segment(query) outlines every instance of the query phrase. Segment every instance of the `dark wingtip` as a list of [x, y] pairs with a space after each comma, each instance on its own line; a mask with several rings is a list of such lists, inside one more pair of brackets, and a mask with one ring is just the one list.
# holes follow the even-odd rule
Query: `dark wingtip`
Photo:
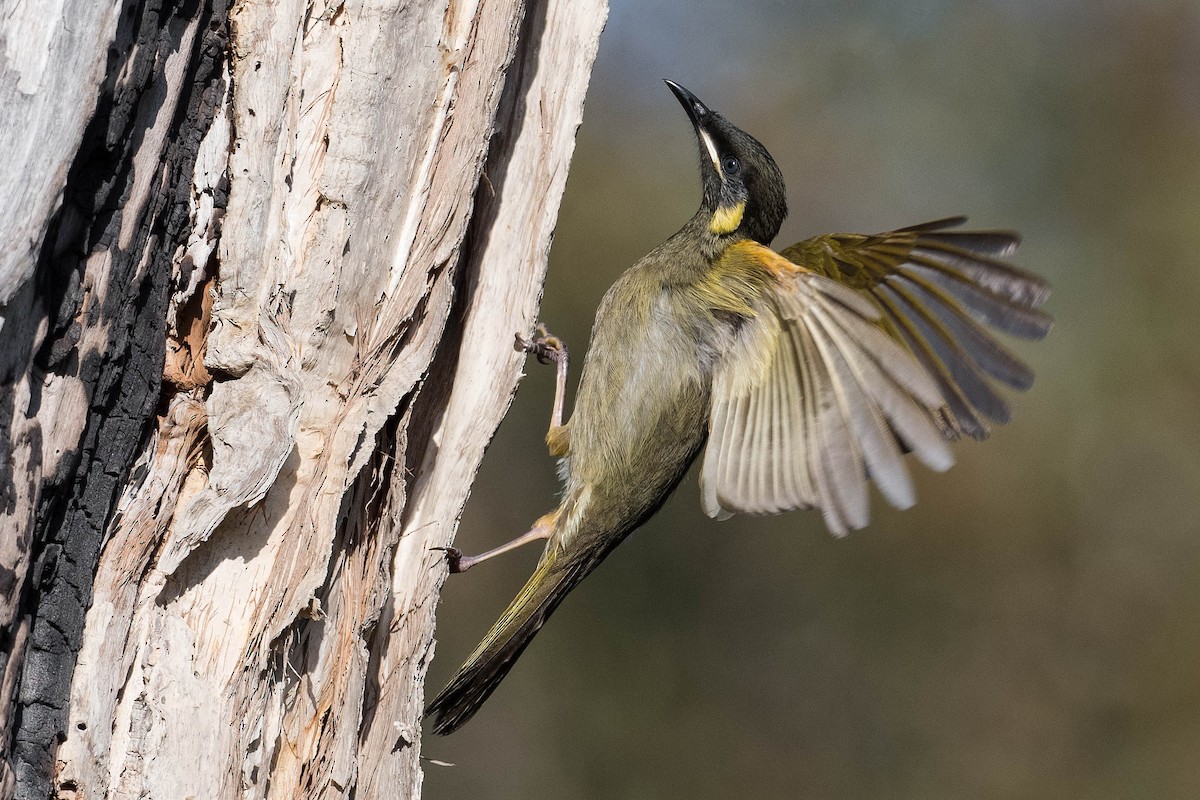
[[900, 233], [918, 233], [939, 231], [948, 228], [958, 227], [964, 224], [968, 221], [968, 217], [964, 215], [947, 217], [915, 225], [897, 229], [895, 232]]

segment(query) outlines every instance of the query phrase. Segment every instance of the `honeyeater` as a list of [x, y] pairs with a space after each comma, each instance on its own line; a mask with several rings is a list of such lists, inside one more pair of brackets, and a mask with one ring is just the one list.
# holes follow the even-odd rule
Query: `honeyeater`
[[990, 424], [1008, 422], [1011, 411], [995, 384], [1026, 390], [1034, 376], [988, 329], [1032, 340], [1047, 334], [1052, 319], [1039, 309], [1050, 293], [1045, 281], [1004, 261], [1019, 243], [1012, 231], [953, 231], [965, 218], [950, 218], [874, 235], [828, 234], [775, 251], [770, 246], [787, 214], [784, 179], [765, 147], [674, 82], [667, 82], [692, 122], [698, 140], [703, 193], [699, 210], [681, 229], [626, 271], [607, 292], [598, 310], [571, 418], [562, 423], [567, 349], [543, 329], [519, 346], [558, 365], [558, 389], [547, 444], [561, 462], [562, 502], [521, 538], [474, 559], [450, 549], [448, 563], [454, 573], [524, 542], [547, 539], [535, 573], [426, 712], [435, 717], [434, 733], [450, 734], [472, 717], [565, 596], [619, 544], [661, 506], [702, 450], [701, 488], [704, 511], [713, 518], [818, 508], [831, 532], [838, 536], [868, 523], [868, 478], [892, 506], [905, 509], [915, 502], [904, 453], [941, 472], [953, 464], [950, 440], [987, 437]]

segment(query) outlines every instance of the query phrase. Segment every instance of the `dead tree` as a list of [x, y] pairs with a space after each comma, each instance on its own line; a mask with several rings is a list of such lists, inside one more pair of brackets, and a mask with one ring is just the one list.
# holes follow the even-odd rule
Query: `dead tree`
[[445, 572], [434, 546], [449, 544], [482, 454], [507, 407], [524, 362], [512, 341], [535, 320], [547, 253], [605, 9], [604, 0], [476, 0], [472, 2], [147, 0], [21, 4], [0, 15], [0, 130], [7, 154], [0, 166], [0, 648], [0, 797], [417, 797], [423, 680], [433, 647], [434, 609]]

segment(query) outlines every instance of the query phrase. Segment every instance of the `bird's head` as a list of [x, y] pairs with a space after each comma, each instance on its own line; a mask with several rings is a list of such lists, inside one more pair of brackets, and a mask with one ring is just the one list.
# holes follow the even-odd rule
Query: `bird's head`
[[767, 245], [774, 239], [787, 213], [785, 185], [782, 175], [774, 160], [762, 144], [709, 108], [688, 90], [667, 79], [667, 84], [683, 106], [694, 126], [699, 145], [703, 191], [701, 214], [707, 217], [709, 232], [721, 236], [742, 236]]

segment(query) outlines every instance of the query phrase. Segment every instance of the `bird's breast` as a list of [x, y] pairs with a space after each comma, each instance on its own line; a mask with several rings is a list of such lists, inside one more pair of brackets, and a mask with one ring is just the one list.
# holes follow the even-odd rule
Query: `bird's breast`
[[598, 529], [628, 529], [660, 505], [693, 460], [706, 435], [710, 381], [703, 366], [702, 344], [695, 336], [693, 321], [681, 315], [680, 299], [670, 290], [656, 286], [654, 292], [622, 291], [619, 283], [606, 299], [594, 330], [591, 348], [587, 356], [571, 422], [572, 443], [566, 486], [567, 496], [588, 494], [587, 524]]

